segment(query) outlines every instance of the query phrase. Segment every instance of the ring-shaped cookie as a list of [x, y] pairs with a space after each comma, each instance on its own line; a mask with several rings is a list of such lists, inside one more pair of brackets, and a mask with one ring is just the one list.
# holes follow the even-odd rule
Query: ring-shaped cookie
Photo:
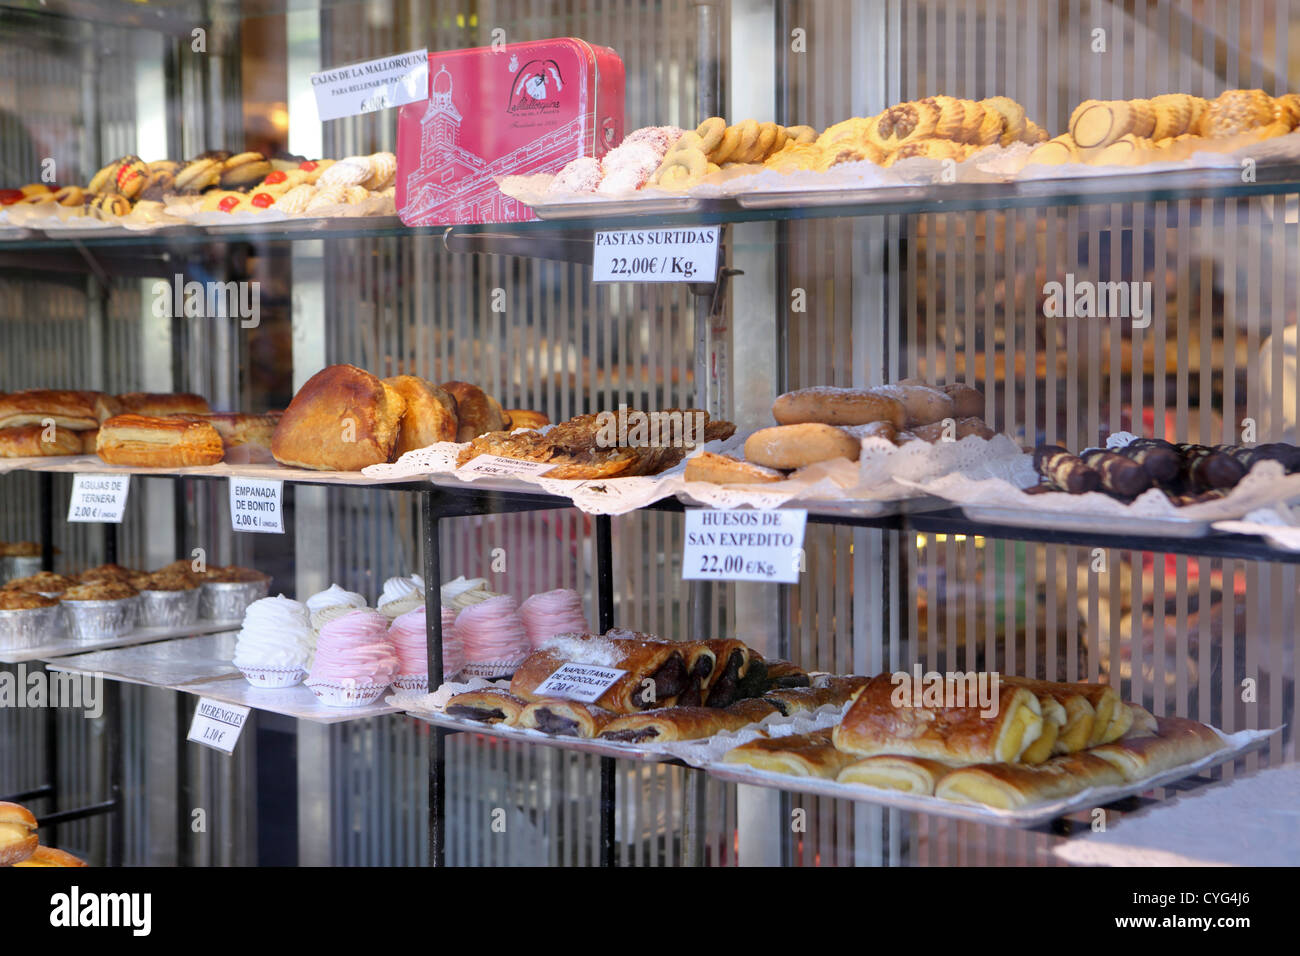
[[702, 142], [700, 147], [705, 154], [713, 152], [719, 145], [727, 128], [726, 122], [723, 118], [715, 116], [706, 119], [696, 128], [695, 132]]
[[741, 138], [739, 128], [735, 126], [728, 126], [717, 148], [709, 154], [709, 158], [713, 163], [721, 164], [728, 161], [735, 152], [740, 143]]
[[806, 144], [811, 143], [816, 140], [817, 136], [816, 130], [810, 126], [805, 125], [787, 126], [787, 134], [798, 144]]
[[735, 151], [729, 158], [728, 162], [739, 163], [751, 162], [754, 149], [759, 133], [759, 126], [756, 120], [750, 119], [739, 124], [740, 143]]
[[762, 162], [771, 151], [776, 138], [776, 124], [769, 122], [759, 124], [759, 133], [753, 151], [751, 162]]

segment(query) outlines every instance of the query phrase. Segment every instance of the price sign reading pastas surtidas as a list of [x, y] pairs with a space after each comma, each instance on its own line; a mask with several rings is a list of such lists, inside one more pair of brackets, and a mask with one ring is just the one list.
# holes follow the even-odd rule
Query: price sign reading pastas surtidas
[[282, 480], [233, 477], [229, 481], [229, 494], [231, 523], [233, 531], [242, 532], [283, 533]]
[[719, 234], [719, 226], [698, 226], [660, 229], [596, 232], [594, 241], [593, 282], [713, 282], [716, 274]]
[[610, 687], [626, 674], [625, 670], [571, 662], [562, 665], [547, 678], [533, 693], [539, 697], [558, 697], [592, 704]]
[[67, 522], [122, 523], [130, 486], [130, 474], [111, 475], [75, 474], [67, 518]]
[[742, 509], [721, 510], [707, 509], [691, 509], [686, 512], [682, 578], [690, 580], [728, 580], [795, 583], [803, 566], [803, 545], [807, 512], [795, 509], [760, 510]]

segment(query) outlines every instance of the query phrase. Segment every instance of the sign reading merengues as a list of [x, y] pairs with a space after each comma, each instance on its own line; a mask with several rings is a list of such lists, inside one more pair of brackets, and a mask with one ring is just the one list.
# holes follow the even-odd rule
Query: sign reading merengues
[[716, 274], [718, 241], [720, 230], [717, 226], [596, 232], [594, 245], [593, 282], [624, 282], [629, 281], [652, 282], [713, 282]]
[[67, 522], [122, 523], [130, 486], [130, 475], [75, 474], [67, 518]]
[[232, 530], [242, 532], [283, 533], [282, 481], [274, 479], [257, 479], [236, 477], [229, 480], [229, 497]]
[[343, 66], [310, 75], [321, 122], [404, 105], [428, 99], [428, 50], [422, 49], [379, 59]]
[[682, 578], [688, 580], [729, 580], [796, 583], [803, 565], [803, 545], [807, 511], [795, 509], [758, 510], [754, 509], [687, 509], [683, 550]]

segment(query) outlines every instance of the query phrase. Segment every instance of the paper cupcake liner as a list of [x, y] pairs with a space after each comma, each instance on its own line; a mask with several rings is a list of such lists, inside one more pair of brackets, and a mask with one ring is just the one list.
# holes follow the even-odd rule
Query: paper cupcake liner
[[181, 627], [193, 624], [198, 620], [201, 591], [198, 587], [190, 590], [176, 591], [165, 591], [145, 590], [140, 592], [139, 601], [138, 624], [142, 627]]
[[301, 683], [307, 674], [306, 668], [302, 666], [286, 667], [264, 667], [245, 666], [236, 664], [244, 675], [249, 684], [255, 687], [271, 689], [291, 687]]
[[60, 607], [56, 605], [51, 607], [11, 610], [0, 610], [0, 648], [7, 650], [23, 650], [36, 647], [60, 632]]
[[462, 678], [477, 677], [488, 679], [494, 679], [512, 676], [524, 659], [520, 658], [512, 661], [476, 662], [467, 663], [460, 672]]
[[325, 680], [313, 680], [309, 678], [305, 682], [324, 705], [338, 707], [363, 707], [375, 703], [390, 687], [389, 683], [380, 684], [349, 682], [345, 684], [340, 682]]
[[429, 688], [428, 674], [409, 674], [396, 676], [393, 681], [393, 686], [403, 691], [423, 693], [427, 693]]

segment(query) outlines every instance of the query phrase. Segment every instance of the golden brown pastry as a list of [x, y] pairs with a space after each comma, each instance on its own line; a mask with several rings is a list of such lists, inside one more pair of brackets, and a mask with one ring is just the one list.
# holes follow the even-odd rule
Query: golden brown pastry
[[78, 584], [67, 589], [62, 596], [62, 601], [92, 601], [121, 600], [137, 596], [138, 591], [129, 584], [123, 581], [99, 581], [95, 582]]
[[932, 759], [894, 755], [879, 755], [858, 760], [845, 766], [836, 777], [837, 782], [863, 785], [915, 794], [932, 795], [938, 782], [954, 768], [946, 764]]
[[843, 429], [832, 425], [817, 423], [771, 426], [754, 432], [745, 440], [744, 453], [747, 460], [767, 468], [788, 470], [801, 468], [815, 463], [842, 458], [855, 462], [861, 454], [861, 442]]
[[249, 583], [261, 581], [269, 582], [272, 578], [263, 572], [254, 569], [236, 566], [210, 566], [202, 575], [203, 581], [210, 583]]
[[768, 659], [766, 663], [766, 690], [789, 689], [811, 686], [811, 681], [808, 673], [802, 668], [788, 661]]
[[685, 481], [700, 481], [719, 484], [754, 484], [769, 483], [783, 480], [786, 476], [779, 471], [741, 460], [731, 455], [719, 454], [705, 451], [687, 460], [684, 475]]
[[14, 803], [0, 802], [0, 866], [8, 866], [20, 863], [30, 857], [36, 850], [39, 842], [36, 832], [38, 823], [33, 814], [23, 806]]
[[1064, 682], [1051, 682], [1004, 674], [1000, 676], [1002, 682], [1015, 686], [1025, 687], [1040, 698], [1051, 697], [1062, 706], [1065, 718], [1053, 747], [1054, 753], [1070, 753], [1085, 749], [1090, 743], [1098, 714], [1088, 697], [1098, 695], [1091, 687], [1103, 687], [1107, 685], [1091, 685], [1086, 692], [1081, 690], [1078, 685]]
[[551, 424], [549, 417], [543, 412], [533, 410], [515, 409], [507, 409], [504, 413], [509, 422], [509, 429], [513, 431], [519, 429], [539, 429]]
[[774, 401], [772, 411], [775, 421], [782, 425], [816, 422], [831, 425], [857, 425], [880, 421], [888, 421], [898, 428], [907, 427], [906, 410], [897, 398], [869, 389], [816, 386], [783, 393]]
[[437, 442], [456, 442], [458, 437], [458, 416], [456, 399], [446, 390], [423, 379], [408, 374], [384, 379], [384, 383], [397, 391], [405, 402], [405, 406], [394, 456], [399, 457], [408, 452], [426, 447]]
[[0, 610], [31, 610], [54, 606], [59, 603], [57, 599], [44, 596], [40, 593], [31, 593], [20, 590], [0, 589]]
[[0, 428], [28, 425], [42, 425], [51, 418], [57, 428], [77, 431], [96, 428], [105, 419], [118, 412], [119, 406], [115, 399], [102, 393], [90, 391], [35, 389], [6, 394], [0, 397]]
[[119, 565], [110, 563], [100, 565], [82, 572], [78, 577], [80, 583], [93, 583], [103, 581], [127, 581], [134, 572], [132, 570]]
[[83, 860], [65, 851], [48, 847], [38, 846], [32, 854], [24, 860], [11, 865], [18, 867], [83, 867], [88, 866]]
[[762, 695], [762, 699], [776, 704], [786, 716], [797, 713], [812, 712], [824, 706], [842, 706], [849, 701], [854, 692], [853, 686], [846, 684], [837, 684], [833, 686], [784, 688], [768, 691]]
[[570, 736], [589, 739], [598, 735], [617, 715], [593, 704], [587, 704], [577, 701], [554, 699], [546, 699], [527, 704], [515, 724], [520, 727], [538, 730], [556, 736]]
[[445, 712], [448, 716], [477, 721], [490, 724], [503, 724], [511, 727], [517, 722], [526, 705], [525, 701], [497, 687], [460, 693], [449, 698], [445, 707]]
[[32, 593], [61, 593], [72, 587], [78, 583], [75, 579], [49, 571], [42, 571], [29, 576], [13, 579], [5, 583], [4, 590]]
[[1031, 151], [1027, 159], [1027, 164], [1058, 165], [1080, 162], [1081, 158], [1078, 147], [1070, 133], [1066, 133], [1038, 145]]
[[0, 428], [0, 457], [8, 458], [75, 455], [82, 452], [82, 433], [56, 426], [50, 430], [40, 425], [26, 425], [13, 427]]
[[1199, 134], [1209, 137], [1226, 137], [1248, 132], [1257, 128], [1266, 126], [1274, 121], [1273, 98], [1260, 89], [1250, 90], [1227, 90], [1210, 102], [1200, 121]]
[[271, 456], [271, 445], [275, 430], [282, 416], [279, 412], [262, 414], [228, 413], [210, 413], [188, 417], [211, 424], [221, 438], [227, 461], [237, 456], [241, 462], [250, 461], [269, 462], [274, 460]]
[[[921, 689], [899, 684], [890, 673], [881, 673], [864, 685], [835, 732], [836, 747], [863, 756], [888, 753], [925, 757], [955, 764], [990, 762], [1017, 762], [1042, 733], [1043, 720], [1038, 699], [1028, 690], [999, 682], [995, 715], [984, 715], [976, 701], [969, 701], [970, 706], [911, 706]], [[956, 701], [958, 688], [951, 679], [944, 684], [944, 700]], [[797, 692], [774, 692], [766, 697]]]
[[656, 743], [705, 738], [724, 731], [735, 731], [749, 725], [750, 721], [744, 716], [721, 709], [702, 707], [666, 707], [627, 716], [621, 716], [608, 723], [599, 735], [600, 739], [636, 744]]
[[221, 437], [209, 423], [178, 418], [158, 418], [132, 414], [125, 414], [108, 419], [101, 425], [97, 439], [96, 452], [106, 463], [124, 466], [170, 468], [209, 465], [219, 463], [224, 458]]
[[942, 390], [926, 385], [914, 384], [877, 385], [870, 390], [872, 394], [893, 399], [903, 407], [904, 415], [904, 422], [902, 426], [911, 429], [915, 426], [931, 424], [955, 416], [955, 401]]
[[758, 698], [750, 698], [736, 701], [724, 708], [728, 713], [745, 718], [751, 723], [760, 723], [767, 718], [775, 714], [781, 714], [781, 710], [773, 702]]
[[1120, 100], [1108, 101], [1085, 100], [1076, 107], [1069, 122], [1069, 133], [1080, 150], [1100, 149], [1134, 131], [1134, 120], [1132, 108], [1129, 102]]
[[535, 691], [550, 675], [566, 662], [584, 663], [621, 669], [627, 672], [594, 702], [599, 706], [614, 713], [625, 714], [671, 705], [689, 685], [685, 661], [679, 646], [669, 643], [587, 636], [556, 640], [534, 652], [520, 664], [511, 681], [510, 692], [528, 702], [545, 699]]
[[935, 796], [945, 800], [983, 805], [1004, 810], [1012, 810], [1067, 797], [1088, 788], [1117, 785], [1124, 782], [1123, 776], [1106, 761], [1086, 752], [1055, 757], [1046, 763], [1032, 766], [1007, 763], [982, 764], [953, 770], [940, 780], [935, 789]]
[[272, 440], [272, 455], [281, 464], [316, 470], [358, 471], [367, 466], [391, 461], [399, 434], [404, 401], [396, 391], [363, 369], [347, 364], [329, 366], [312, 376], [297, 392], [276, 428]]
[[1087, 753], [1113, 767], [1127, 781], [1140, 780], [1184, 764], [1192, 763], [1225, 747], [1223, 740], [1214, 730], [1193, 720], [1176, 717], [1156, 718], [1156, 736], [1136, 737], [1117, 741], [1092, 748]]
[[187, 571], [171, 570], [160, 570], [144, 577], [139, 584], [132, 582], [138, 590], [169, 591], [183, 591], [192, 590], [200, 586], [197, 577]]
[[486, 433], [506, 430], [506, 420], [504, 411], [498, 402], [476, 385], [458, 381], [444, 382], [440, 387], [451, 395], [455, 400], [458, 418], [457, 441], [466, 442]]
[[203, 397], [193, 393], [156, 393], [132, 392], [116, 396], [121, 408], [121, 414], [134, 414], [151, 417], [164, 417], [175, 414], [206, 415], [211, 411], [207, 401]]
[[98, 435], [99, 429], [97, 428], [90, 429], [76, 433], [80, 439], [79, 453], [83, 454], [95, 454], [98, 440]]
[[[744, 693], [744, 688], [750, 676], [750, 669], [762, 659], [741, 641], [733, 639], [710, 639], [697, 643], [703, 646], [706, 656], [711, 656], [714, 662], [712, 672], [701, 682], [700, 687], [703, 705], [710, 707], [725, 707], [743, 697], [757, 695]], [[697, 659], [693, 654], [688, 656], [688, 663]]]
[[829, 729], [804, 734], [773, 738], [757, 738], [727, 752], [722, 759], [724, 763], [743, 765], [759, 770], [805, 777], [834, 779], [844, 767], [856, 759], [851, 755], [842, 753], [833, 746]]
[[1063, 705], [1048, 694], [1037, 695], [1043, 719], [1041, 735], [1022, 753], [1021, 762], [1025, 764], [1042, 764], [1055, 752], [1055, 747], [1061, 730], [1065, 725], [1067, 718]]

